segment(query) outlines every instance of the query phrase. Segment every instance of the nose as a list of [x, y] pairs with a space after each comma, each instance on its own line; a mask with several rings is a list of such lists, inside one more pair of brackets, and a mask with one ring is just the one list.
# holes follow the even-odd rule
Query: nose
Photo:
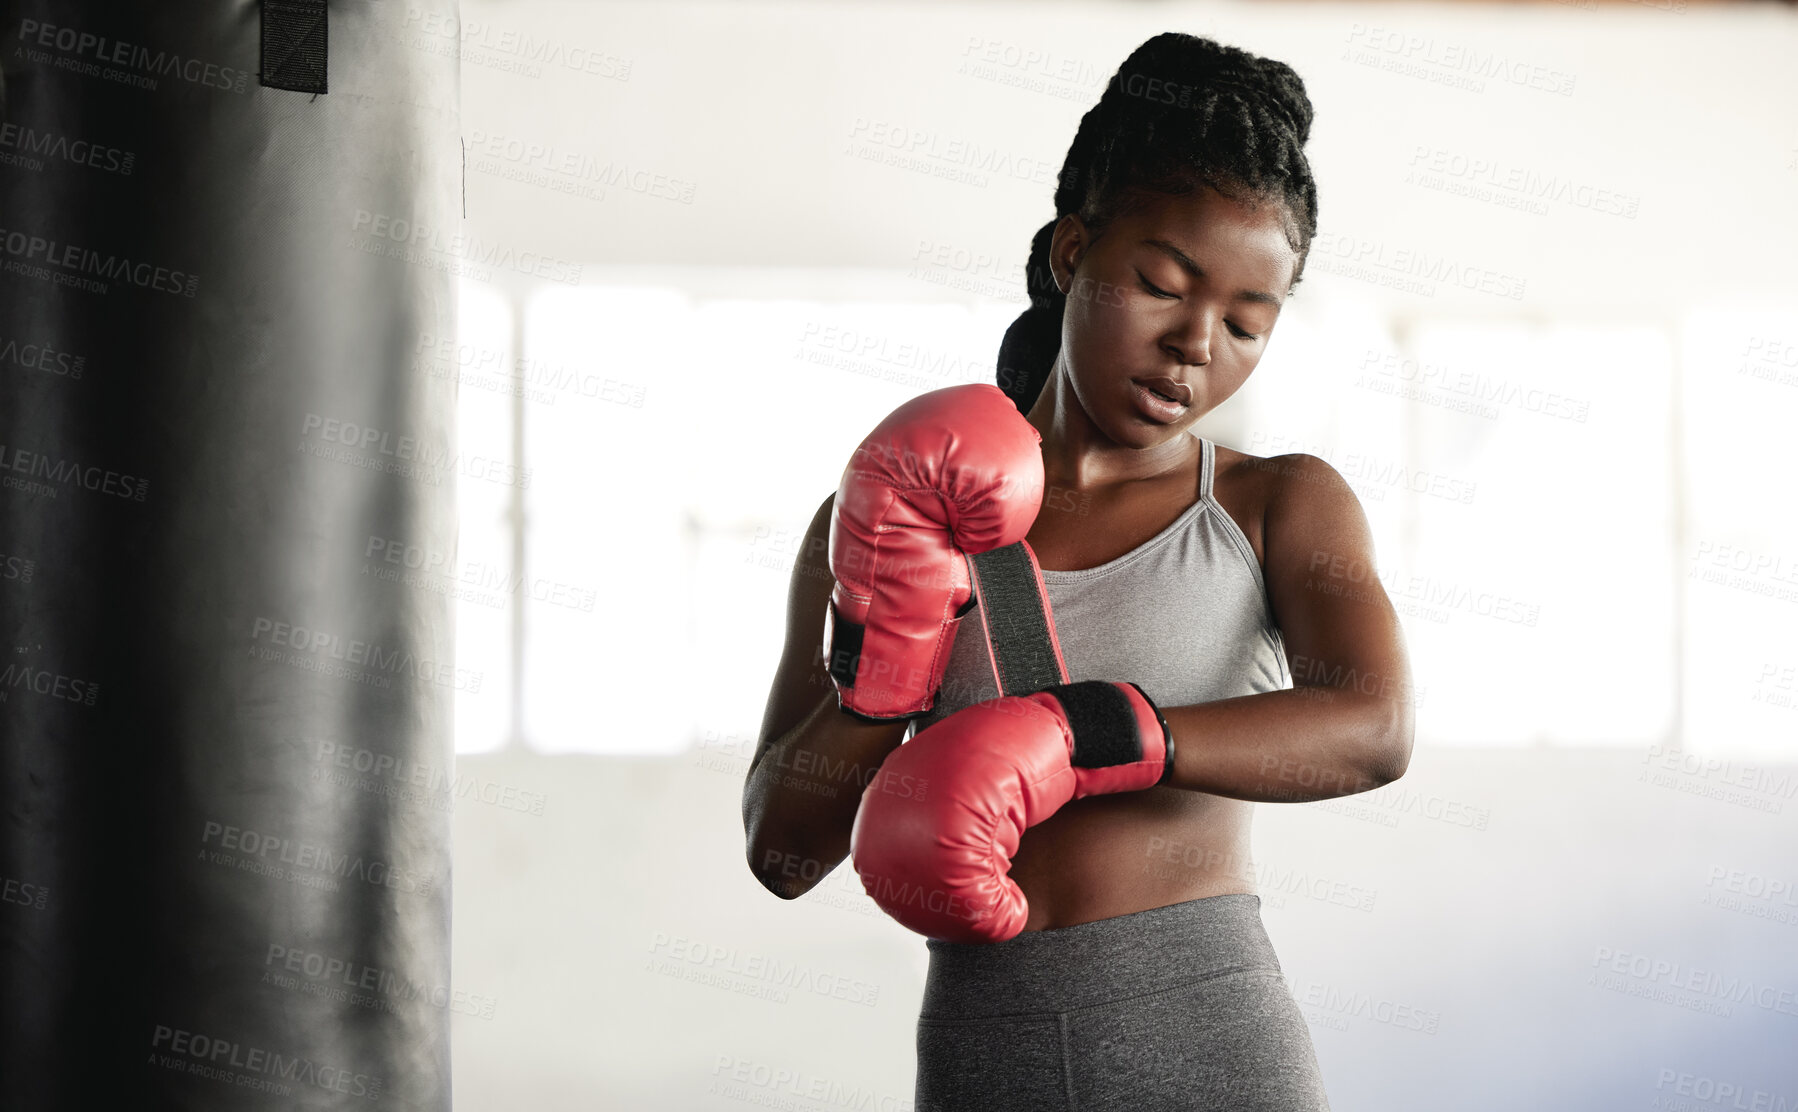
[[1210, 341], [1214, 325], [1209, 313], [1197, 313], [1185, 321], [1183, 326], [1170, 331], [1164, 340], [1164, 345], [1174, 357], [1184, 364], [1203, 366], [1210, 362]]

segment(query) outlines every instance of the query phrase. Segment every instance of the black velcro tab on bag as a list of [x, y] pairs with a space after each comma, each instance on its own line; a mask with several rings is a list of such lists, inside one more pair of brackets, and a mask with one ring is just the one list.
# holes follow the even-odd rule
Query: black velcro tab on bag
[[261, 0], [261, 49], [260, 84], [267, 87], [319, 94], [327, 93], [328, 58], [327, 45], [327, 0]]
[[1075, 744], [1070, 763], [1076, 768], [1098, 768], [1132, 763], [1144, 759], [1135, 713], [1128, 698], [1118, 686], [1109, 682], [1092, 680], [1051, 686], [1043, 689], [1061, 702], [1073, 732]]
[[1002, 695], [1019, 695], [1034, 692], [1066, 679], [1052, 644], [1039, 578], [1022, 541], [968, 557], [987, 629], [988, 644]]

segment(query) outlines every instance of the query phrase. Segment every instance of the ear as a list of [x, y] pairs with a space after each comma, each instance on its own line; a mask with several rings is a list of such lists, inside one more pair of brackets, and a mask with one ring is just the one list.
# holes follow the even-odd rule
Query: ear
[[1049, 258], [1049, 262], [1054, 280], [1059, 291], [1066, 296], [1072, 284], [1072, 278], [1091, 241], [1085, 224], [1077, 214], [1069, 213], [1060, 218], [1053, 232]]

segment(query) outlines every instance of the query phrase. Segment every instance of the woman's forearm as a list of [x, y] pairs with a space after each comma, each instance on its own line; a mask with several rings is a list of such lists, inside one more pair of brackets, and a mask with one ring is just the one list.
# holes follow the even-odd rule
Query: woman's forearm
[[743, 809], [749, 867], [765, 887], [786, 899], [805, 894], [849, 854], [851, 829], [865, 786], [904, 737], [907, 722], [867, 723], [840, 712], [832, 691], [793, 729], [759, 748], [744, 784]]
[[1412, 707], [1404, 686], [1395, 692], [1369, 693], [1349, 687], [1310, 686], [1253, 694], [1206, 703], [1162, 708], [1175, 742], [1174, 770], [1166, 785], [1245, 800], [1269, 802], [1302, 802], [1326, 799], [1372, 790], [1400, 777], [1408, 764], [1412, 740]]

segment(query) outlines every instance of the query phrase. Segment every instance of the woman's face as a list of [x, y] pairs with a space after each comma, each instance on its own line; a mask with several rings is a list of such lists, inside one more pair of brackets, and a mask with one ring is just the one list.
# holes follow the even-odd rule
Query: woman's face
[[[1282, 208], [1273, 202], [1250, 207], [1205, 188], [1184, 197], [1156, 194], [1112, 222], [1095, 241], [1077, 215], [1064, 216], [1055, 228], [1050, 260], [1058, 285], [1066, 295], [1062, 353], [1073, 392], [1097, 430], [1118, 444], [1142, 449], [1167, 441], [1232, 396], [1258, 364], [1289, 288], [1297, 256], [1287, 243]], [[1173, 402], [1156, 400], [1153, 391], [1174, 395]]]

